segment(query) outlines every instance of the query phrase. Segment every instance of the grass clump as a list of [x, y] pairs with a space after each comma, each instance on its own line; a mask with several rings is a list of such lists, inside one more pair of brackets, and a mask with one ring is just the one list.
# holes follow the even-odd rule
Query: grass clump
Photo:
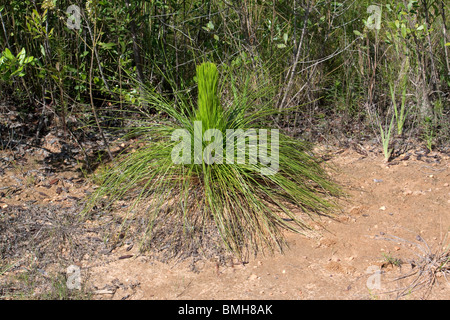
[[[145, 145], [134, 152], [121, 156], [101, 177], [100, 186], [93, 195], [87, 209], [91, 208], [106, 195], [110, 204], [119, 199], [125, 199], [133, 203], [128, 212], [145, 207], [149, 220], [148, 234], [152, 234], [157, 226], [175, 220], [182, 229], [183, 242], [195, 241], [203, 236], [208, 228], [215, 229], [228, 250], [240, 256], [246, 247], [256, 252], [260, 249], [282, 249], [285, 243], [282, 230], [301, 232], [310, 228], [304, 216], [312, 218], [329, 213], [333, 206], [328, 197], [340, 194], [339, 188], [330, 179], [318, 160], [311, 153], [311, 145], [271, 129], [270, 117], [279, 112], [273, 109], [274, 87], [248, 74], [241, 83], [231, 69], [222, 90], [232, 94], [227, 100], [219, 96], [219, 72], [213, 63], [204, 63], [197, 68], [198, 97], [197, 105], [185, 95], [176, 93], [176, 99], [169, 101], [153, 92], [148, 92], [146, 101], [150, 106], [168, 115], [167, 119], [134, 129], [142, 135]], [[216, 161], [208, 161], [191, 147], [201, 141], [203, 155], [207, 153]], [[203, 140], [196, 140], [198, 125], [202, 126]], [[178, 154], [183, 161], [174, 161], [174, 154]], [[277, 169], [270, 172], [271, 167], [277, 160]], [[216, 130], [207, 139], [209, 129]], [[174, 132], [181, 132], [174, 140]], [[225, 108], [221, 101], [228, 101]], [[181, 235], [174, 230], [172, 234]]]

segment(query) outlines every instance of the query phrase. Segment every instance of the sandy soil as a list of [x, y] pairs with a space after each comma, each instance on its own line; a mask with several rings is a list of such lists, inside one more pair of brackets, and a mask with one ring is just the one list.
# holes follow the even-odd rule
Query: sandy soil
[[[106, 265], [93, 268], [91, 280], [101, 293], [95, 298], [106, 299], [308, 299], [417, 299], [425, 297], [429, 299], [450, 299], [450, 282], [446, 281], [444, 276], [438, 277], [430, 293], [428, 283], [421, 289], [414, 287], [414, 281], [418, 280], [416, 274], [400, 281], [395, 279], [412, 271], [410, 261], [420, 261], [422, 246], [435, 254], [450, 244], [446, 238], [450, 225], [450, 182], [449, 157], [441, 154], [412, 153], [386, 165], [381, 154], [368, 152], [366, 157], [348, 148], [331, 159], [339, 171], [333, 176], [346, 190], [351, 198], [341, 202], [342, 212], [337, 220], [323, 219], [316, 225], [317, 235], [308, 237], [296, 234], [287, 234], [289, 248], [282, 254], [254, 257], [244, 264], [230, 262], [225, 266], [219, 266], [214, 260], [197, 262], [194, 271], [189, 261], [167, 264], [155, 261], [133, 250], [127, 251], [124, 246], [113, 253], [117, 256], [135, 255], [128, 259], [120, 259]], [[418, 290], [399, 290], [413, 287]]]
[[[93, 299], [340, 299], [450, 299], [450, 279], [442, 272], [436, 272], [435, 284], [431, 287], [427, 273], [420, 277], [416, 274], [400, 280], [395, 279], [415, 271], [425, 255], [437, 257], [450, 244], [448, 237], [450, 225], [450, 158], [447, 154], [412, 151], [386, 164], [378, 150], [366, 149], [357, 152], [353, 149], [331, 150], [332, 157], [330, 161], [338, 170], [331, 174], [344, 188], [350, 197], [340, 200], [342, 211], [337, 219], [322, 218], [315, 226], [316, 234], [309, 236], [287, 233], [289, 246], [284, 253], [253, 257], [243, 264], [235, 260], [228, 261], [225, 265], [217, 263], [215, 259], [195, 261], [187, 260], [164, 263], [152, 258], [151, 254], [140, 253], [137, 245], [126, 244], [113, 250], [100, 260], [88, 255], [78, 263], [82, 271], [81, 275], [86, 285], [93, 290]], [[92, 187], [71, 170], [63, 170], [51, 175], [39, 175], [41, 165], [37, 162], [27, 161], [3, 172], [1, 207], [28, 205], [48, 206], [54, 204], [70, 206], [81, 197]], [[26, 166], [37, 166], [24, 176], [19, 174]], [[34, 186], [13, 189], [18, 179], [25, 185]], [[7, 271], [0, 276], [9, 276]], [[35, 174], [28, 174], [34, 169]]]

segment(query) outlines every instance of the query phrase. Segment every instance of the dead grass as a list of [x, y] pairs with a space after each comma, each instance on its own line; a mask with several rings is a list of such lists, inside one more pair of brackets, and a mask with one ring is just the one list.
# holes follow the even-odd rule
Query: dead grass
[[87, 227], [85, 223], [79, 219], [78, 213], [80, 209], [77, 205], [70, 208], [63, 208], [50, 205], [46, 207], [33, 205], [28, 207], [16, 206], [10, 206], [0, 209], [0, 257], [1, 261], [0, 270], [0, 297], [4, 299], [79, 299], [89, 295], [87, 290], [68, 290], [66, 284], [66, 270], [68, 266], [78, 264], [87, 255], [96, 256], [108, 246], [97, 238], [103, 231], [98, 227]]
[[406, 284], [397, 289], [386, 293], [396, 293], [399, 299], [420, 291], [423, 299], [426, 299], [437, 282], [441, 278], [448, 282], [450, 280], [446, 277], [450, 276], [450, 243], [448, 243], [448, 232], [442, 244], [435, 248], [431, 247], [420, 235], [415, 236], [415, 241], [413, 241], [391, 235], [382, 238], [383, 240], [396, 242], [411, 250], [415, 257], [408, 259], [394, 259], [394, 262], [391, 261], [392, 258], [387, 259], [389, 263], [398, 266], [405, 264], [409, 264], [412, 270], [394, 279], [394, 281], [406, 281]]

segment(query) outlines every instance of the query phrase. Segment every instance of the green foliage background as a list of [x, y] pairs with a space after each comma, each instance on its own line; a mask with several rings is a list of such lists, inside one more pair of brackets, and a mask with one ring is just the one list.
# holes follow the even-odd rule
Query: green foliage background
[[[1, 0], [0, 5], [0, 49], [4, 57], [10, 53], [15, 57], [24, 51], [33, 60], [23, 65], [8, 59], [0, 64], [1, 82], [1, 96], [29, 102], [30, 113], [37, 101], [54, 101], [53, 106], [59, 114], [66, 112], [80, 117], [89, 101], [89, 85], [91, 81], [95, 104], [99, 108], [104, 106], [104, 101], [112, 101], [117, 109], [126, 104], [137, 104], [142, 85], [151, 87], [163, 94], [195, 87], [194, 77], [197, 64], [205, 60], [215, 62], [222, 73], [226, 66], [238, 67], [249, 71], [258, 70], [279, 89], [279, 109], [303, 105], [279, 120], [281, 125], [296, 128], [304, 124], [305, 117], [315, 123], [324, 115], [333, 115], [341, 121], [341, 128], [356, 121], [372, 125], [371, 111], [383, 117], [393, 111], [391, 87], [399, 105], [403, 90], [406, 89], [406, 106], [414, 109], [405, 123], [406, 128], [421, 127], [426, 116], [432, 119], [440, 134], [445, 134], [448, 110], [449, 78], [448, 44], [449, 8], [444, 0], [358, 2], [305, 0], [283, 1], [241, 0], [237, 1], [169, 0], [125, 1], [78, 0], [12, 1]], [[81, 7], [81, 28], [72, 30], [67, 27], [69, 4]], [[377, 5], [382, 9], [380, 30], [367, 28], [371, 15], [367, 11], [368, 5]], [[8, 75], [10, 69], [22, 69], [19, 74]], [[128, 80], [130, 77], [139, 80], [140, 86]]]

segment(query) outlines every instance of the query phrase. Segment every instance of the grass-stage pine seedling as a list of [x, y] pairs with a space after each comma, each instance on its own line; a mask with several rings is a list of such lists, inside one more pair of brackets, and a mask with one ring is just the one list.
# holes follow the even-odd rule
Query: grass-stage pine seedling
[[[174, 90], [177, 99], [168, 100], [152, 91], [147, 92], [146, 104], [168, 115], [147, 126], [142, 125], [137, 129], [146, 145], [116, 160], [101, 177], [100, 185], [89, 202], [88, 209], [107, 195], [110, 205], [121, 198], [133, 203], [128, 210], [145, 207], [150, 219], [148, 233], [152, 232], [161, 221], [179, 221], [183, 229], [183, 241], [194, 241], [203, 235], [207, 228], [215, 228], [227, 249], [241, 256], [245, 247], [255, 251], [266, 248], [271, 250], [284, 247], [283, 229], [300, 232], [310, 229], [307, 219], [333, 213], [333, 196], [340, 195], [340, 189], [330, 179], [319, 160], [312, 155], [310, 144], [294, 139], [271, 127], [271, 117], [279, 112], [273, 108], [274, 93], [273, 86], [262, 81], [250, 81], [252, 75], [242, 76], [240, 83], [231, 72], [227, 76], [227, 100], [219, 94], [219, 73], [215, 64], [206, 62], [197, 67], [198, 98], [196, 103], [186, 95]], [[275, 170], [267, 171], [272, 162], [276, 162]], [[217, 161], [205, 161], [207, 153]], [[227, 105], [221, 104], [222, 100], [228, 101]]]

